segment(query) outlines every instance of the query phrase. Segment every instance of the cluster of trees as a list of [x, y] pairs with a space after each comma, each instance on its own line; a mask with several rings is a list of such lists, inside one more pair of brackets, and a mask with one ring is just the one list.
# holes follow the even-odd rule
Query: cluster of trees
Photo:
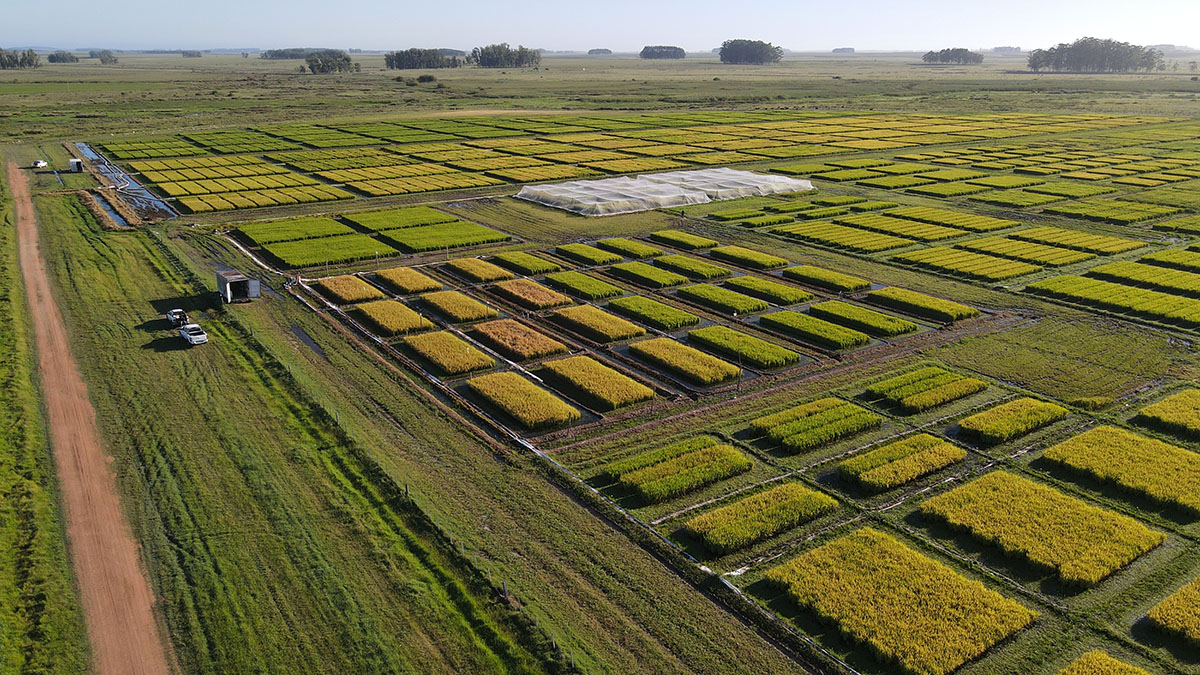
[[1155, 49], [1112, 40], [1086, 37], [1069, 44], [1063, 43], [1046, 50], [1036, 49], [1029, 54], [1027, 66], [1036, 72], [1043, 70], [1077, 72], [1122, 72], [1163, 70], [1166, 66], [1162, 52]]
[[89, 58], [94, 58], [99, 60], [101, 64], [108, 65], [112, 65], [118, 63], [118, 57], [115, 56], [112, 51], [107, 49], [105, 50], [93, 50], [89, 51]]
[[782, 47], [775, 46], [767, 42], [757, 40], [733, 39], [724, 41], [719, 51], [719, 56], [722, 63], [735, 64], [759, 64], [774, 63], [780, 61], [783, 55]]
[[520, 68], [527, 67], [534, 67], [540, 65], [541, 53], [537, 50], [519, 46], [515, 50], [505, 43], [474, 48], [467, 58], [467, 62], [483, 67], [497, 68], [502, 67]]
[[38, 54], [32, 49], [28, 49], [23, 51], [13, 50], [8, 50], [0, 48], [0, 69], [16, 69], [35, 68], [40, 66], [40, 59]]
[[182, 50], [181, 55], [185, 58], [202, 58], [202, 52], [198, 50]]
[[304, 59], [310, 71], [314, 74], [321, 74], [351, 72], [361, 72], [361, 64], [352, 62], [350, 56], [345, 51], [333, 49], [313, 50]]
[[386, 67], [390, 69], [418, 69], [441, 68], [456, 68], [461, 66], [462, 62], [455, 56], [448, 56], [438, 49], [429, 49], [411, 48], [406, 50], [389, 52], [384, 55]]
[[655, 45], [657, 46], [645, 46], [641, 51], [639, 55], [641, 59], [680, 59], [685, 58], [685, 52], [682, 48], [675, 46]]
[[260, 53], [260, 59], [277, 60], [304, 59], [315, 50], [308, 48], [286, 48], [284, 49], [272, 49], [266, 50]]
[[983, 62], [983, 55], [978, 53], [972, 52], [964, 48], [950, 48], [937, 51], [930, 51], [923, 55], [922, 59], [924, 63], [937, 63], [942, 64], [949, 63], [965, 65], [970, 64], [978, 64]]
[[73, 53], [63, 50], [58, 50], [51, 54], [47, 58], [48, 62], [53, 63], [75, 63], [79, 62], [79, 58]]
[[611, 49], [603, 48], [594, 48], [588, 50], [587, 55], [610, 55], [613, 53]]

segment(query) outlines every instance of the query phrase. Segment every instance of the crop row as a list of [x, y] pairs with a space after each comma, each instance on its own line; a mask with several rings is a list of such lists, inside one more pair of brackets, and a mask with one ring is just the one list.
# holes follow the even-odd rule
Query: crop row
[[760, 325], [816, 345], [837, 350], [847, 349], [868, 344], [871, 338], [862, 332], [826, 321], [800, 312], [786, 310], [779, 312], [763, 315], [759, 320]]
[[1170, 323], [1189, 328], [1200, 327], [1200, 301], [1157, 291], [1137, 288], [1102, 280], [1069, 275], [1064, 275], [1029, 284], [1024, 290], [1032, 293], [1044, 295], [1099, 308]]
[[1064, 418], [1069, 414], [1068, 410], [1056, 404], [1027, 397], [1023, 397], [999, 405], [961, 420], [960, 427], [962, 432], [986, 444], [1002, 443]]
[[455, 222], [416, 226], [384, 231], [379, 234], [398, 244], [406, 252], [413, 253], [474, 246], [510, 240], [508, 235], [476, 224], [462, 221]]
[[903, 672], [915, 675], [945, 675], [983, 654], [991, 647], [1034, 621], [1038, 614], [910, 548], [890, 536], [871, 528], [862, 528], [809, 551], [769, 570], [766, 576], [800, 607], [811, 610], [819, 619], [835, 624], [844, 635], [866, 646], [881, 662], [898, 666]]
[[739, 363], [747, 364], [760, 369], [776, 369], [800, 363], [804, 358], [798, 353], [767, 341], [723, 326], [711, 326], [694, 330], [688, 332], [688, 341], [719, 353], [728, 358], [737, 359]]
[[880, 425], [882, 418], [854, 404], [837, 399], [829, 398], [819, 400], [764, 417], [753, 420], [749, 429], [765, 434], [768, 439], [781, 445], [783, 449], [791, 453], [805, 452], [834, 441]]
[[754, 465], [745, 455], [731, 446], [723, 444], [714, 444], [681, 454], [620, 475], [618, 480], [621, 486], [631, 491], [649, 503], [656, 503], [682, 495], [718, 481], [749, 471]]
[[939, 406], [985, 389], [988, 385], [979, 379], [971, 378], [936, 367], [928, 367], [881, 381], [867, 388], [867, 393], [884, 399], [891, 405], [898, 407], [907, 413], [919, 412]]
[[963, 460], [966, 456], [966, 451], [944, 440], [928, 434], [920, 433], [879, 447], [842, 462], [838, 466], [839, 474], [869, 490], [879, 492], [895, 488]]
[[888, 211], [890, 215], [943, 226], [965, 229], [978, 232], [984, 232], [1013, 227], [1020, 224], [1016, 221], [944, 209], [929, 207], [903, 207]]
[[1115, 261], [1089, 269], [1087, 275], [1093, 277], [1141, 287], [1147, 287], [1166, 292], [1200, 299], [1200, 275], [1189, 272], [1165, 268], [1138, 262], [1124, 261]]
[[732, 315], [746, 315], [766, 310], [770, 306], [765, 301], [724, 288], [708, 284], [700, 284], [681, 288], [675, 293], [678, 297], [691, 301], [725, 314]]
[[810, 265], [802, 265], [785, 269], [782, 273], [784, 277], [826, 290], [842, 293], [856, 292], [869, 289], [871, 285], [867, 280], [842, 273]]
[[552, 316], [569, 329], [597, 342], [606, 343], [618, 341], [643, 335], [647, 332], [639, 326], [591, 305], [580, 305], [557, 310]]
[[963, 304], [896, 287], [887, 287], [883, 289], [873, 290], [866, 295], [868, 300], [912, 315], [943, 322], [951, 322], [976, 316], [980, 313], [976, 308]]
[[593, 408], [608, 411], [652, 398], [654, 394], [652, 389], [588, 356], [574, 356], [546, 363], [540, 373], [552, 385]]
[[367, 302], [354, 307], [350, 313], [371, 327], [375, 333], [385, 338], [417, 331], [433, 329], [434, 325], [427, 319], [409, 307], [395, 300], [387, 299]]
[[893, 337], [915, 331], [919, 328], [915, 323], [838, 300], [832, 300], [813, 305], [809, 309], [809, 314], [880, 337]]
[[459, 276], [470, 281], [481, 283], [503, 280], [513, 279], [512, 273], [487, 261], [477, 258], [464, 257], [450, 260], [445, 263], [444, 267]]
[[244, 238], [257, 246], [272, 243], [350, 234], [355, 234], [354, 230], [329, 218], [301, 218], [290, 220], [248, 224], [240, 226], [237, 231]]
[[395, 267], [376, 271], [374, 274], [377, 281], [399, 295], [409, 295], [442, 289], [442, 285], [421, 272], [408, 267]]
[[875, 213], [861, 213], [834, 218], [834, 222], [840, 224], [926, 242], [937, 241], [960, 236], [966, 234], [964, 230], [926, 223], [895, 217], [891, 215]]
[[1163, 504], [1178, 506], [1200, 515], [1200, 455], [1156, 439], [1141, 436], [1120, 428], [1105, 425], [1093, 428], [1046, 450], [1043, 457], [1048, 460], [1103, 481], [1116, 485], [1129, 492], [1150, 498]]
[[738, 550], [812, 520], [835, 509], [838, 502], [829, 496], [794, 482], [789, 482], [739, 500], [690, 519], [682, 526], [690, 535], [700, 540], [711, 553], [722, 554]]
[[495, 361], [489, 356], [448, 331], [412, 335], [404, 339], [404, 345], [433, 365], [444, 375], [460, 375], [478, 370], [485, 370], [495, 365]]
[[178, 197], [177, 202], [193, 213], [200, 213], [272, 206], [350, 199], [354, 196], [337, 188], [321, 185], [310, 185], [295, 187], [238, 192], [186, 197]]
[[526, 252], [503, 252], [491, 256], [492, 261], [517, 273], [529, 276], [556, 272], [562, 269], [561, 265]]
[[388, 257], [400, 255], [400, 251], [387, 244], [362, 234], [350, 234], [316, 239], [280, 242], [266, 245], [262, 248], [289, 268], [303, 268], [326, 264], [339, 264], [371, 259], [375, 257]]
[[772, 232], [783, 236], [864, 253], [873, 253], [914, 244], [912, 240], [863, 230], [827, 222], [813, 222], [811, 223], [800, 223], [773, 228]]
[[738, 378], [741, 374], [740, 368], [722, 360], [699, 351], [669, 338], [653, 338], [631, 344], [629, 348], [630, 353], [700, 386], [712, 386]]
[[1038, 243], [1001, 237], [987, 237], [959, 243], [959, 248], [1027, 263], [1046, 266], [1060, 266], [1072, 264], [1094, 258], [1096, 254]]
[[616, 312], [658, 329], [667, 331], [671, 331], [698, 324], [701, 320], [698, 316], [658, 301], [640, 296], [628, 296], [611, 300], [606, 307]]
[[976, 538], [994, 544], [1007, 554], [1019, 556], [1033, 563], [1053, 570], [1060, 579], [1070, 584], [1091, 586], [1163, 542], [1165, 537], [1127, 516], [1100, 508], [1028, 479], [1001, 471], [996, 471], [922, 503], [920, 510], [924, 515], [939, 518], [954, 528], [968, 531]]
[[922, 268], [984, 281], [997, 281], [1026, 275], [1041, 270], [1040, 266], [949, 247], [934, 247], [893, 256], [893, 260], [909, 263]]
[[529, 279], [519, 278], [497, 283], [491, 288], [495, 293], [516, 304], [527, 309], [540, 310], [566, 305], [572, 302], [568, 297]]
[[459, 220], [454, 216], [429, 207], [422, 207], [407, 208], [371, 211], [344, 215], [345, 219], [363, 228], [377, 232], [417, 226], [455, 222]]
[[1137, 249], [1146, 246], [1145, 242], [1122, 238], [1048, 226], [1042, 226], [1017, 231], [1010, 234], [1012, 238], [1077, 250], [1100, 255], [1111, 255]]
[[514, 372], [498, 372], [467, 379], [468, 388], [531, 431], [567, 425], [581, 418], [579, 411], [556, 396]]
[[513, 319], [500, 319], [474, 325], [472, 329], [476, 337], [509, 358], [520, 361], [530, 360], [565, 352], [567, 348], [564, 344], [539, 332]]
[[1141, 423], [1167, 431], [1183, 437], [1192, 438], [1200, 437], [1200, 390], [1194, 389], [1185, 390], [1142, 408], [1135, 419]]

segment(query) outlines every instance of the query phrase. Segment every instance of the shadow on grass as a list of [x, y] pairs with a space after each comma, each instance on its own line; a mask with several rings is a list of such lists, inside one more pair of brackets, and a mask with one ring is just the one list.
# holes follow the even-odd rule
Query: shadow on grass
[[1200, 649], [1196, 644], [1179, 635], [1164, 629], [1156, 624], [1146, 616], [1142, 616], [1131, 626], [1131, 635], [1137, 642], [1153, 648], [1166, 650], [1176, 659], [1182, 663], [1193, 665], [1200, 664]]
[[162, 337], [151, 340], [142, 346], [142, 349], [152, 350], [159, 353], [180, 351], [190, 348], [189, 344], [176, 334], [168, 337]]
[[189, 314], [215, 308], [216, 306], [216, 294], [207, 293], [149, 301], [151, 305], [159, 315], [163, 315], [171, 309], [182, 309]]

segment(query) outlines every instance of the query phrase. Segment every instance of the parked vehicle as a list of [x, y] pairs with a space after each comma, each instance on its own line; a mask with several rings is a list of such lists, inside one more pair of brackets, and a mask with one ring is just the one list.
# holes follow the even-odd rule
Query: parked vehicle
[[172, 327], [177, 327], [185, 325], [189, 323], [189, 319], [185, 311], [181, 309], [171, 309], [165, 313], [165, 317], [170, 323]]
[[182, 326], [179, 331], [180, 336], [190, 345], [198, 345], [208, 343], [208, 337], [206, 333], [198, 324], [190, 323]]

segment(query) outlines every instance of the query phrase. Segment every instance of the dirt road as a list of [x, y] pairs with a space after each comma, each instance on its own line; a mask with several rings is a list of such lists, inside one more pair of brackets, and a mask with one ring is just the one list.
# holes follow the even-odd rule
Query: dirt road
[[64, 323], [53, 296], [47, 270], [38, 245], [38, 232], [27, 178], [15, 163], [8, 163], [8, 179], [15, 198], [20, 263], [36, 339], [40, 379], [65, 513], [66, 532], [81, 597], [93, 659], [93, 671], [103, 675], [156, 674], [168, 672], [162, 637], [152, 607], [154, 598], [140, 561], [138, 548], [122, 511], [115, 481], [102, 445], [87, 390], [70, 350]]

